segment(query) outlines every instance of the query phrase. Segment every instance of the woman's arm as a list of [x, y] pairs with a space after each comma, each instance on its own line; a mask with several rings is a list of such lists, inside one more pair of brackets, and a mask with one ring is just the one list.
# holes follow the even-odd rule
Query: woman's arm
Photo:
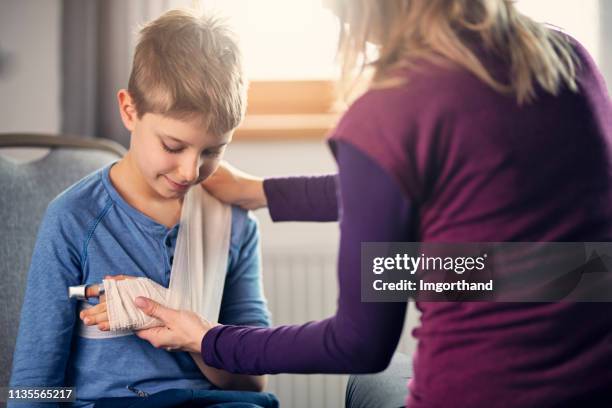
[[406, 303], [361, 303], [360, 284], [360, 252], [361, 242], [409, 241], [410, 205], [394, 180], [375, 163], [349, 144], [338, 142], [337, 149], [340, 191], [342, 204], [341, 237], [339, 260], [339, 277], [340, 291], [337, 313], [328, 319], [303, 325], [283, 326], [269, 329], [238, 326], [217, 326], [208, 331], [202, 340], [202, 351], [206, 364], [233, 372], [254, 374], [287, 372], [298, 373], [348, 373], [371, 372], [382, 370], [388, 363], [396, 347], [401, 333], [406, 307]]
[[338, 220], [337, 179], [337, 175], [325, 175], [321, 176], [305, 176], [264, 179], [263, 186], [270, 215], [273, 221], [316, 221], [321, 222]]
[[226, 390], [230, 390], [251, 391], [260, 392], [265, 389], [267, 382], [267, 376], [258, 376], [238, 374], [233, 374], [223, 370], [208, 366], [203, 361], [201, 353], [190, 353], [190, 354], [200, 370], [206, 377], [212, 383], [219, 388]]
[[238, 205], [246, 209], [252, 210], [268, 206], [271, 217], [274, 221], [338, 221], [337, 184], [337, 175], [305, 176], [262, 179], [245, 173], [226, 163], [222, 163], [216, 172], [201, 184], [213, 195], [226, 203]]

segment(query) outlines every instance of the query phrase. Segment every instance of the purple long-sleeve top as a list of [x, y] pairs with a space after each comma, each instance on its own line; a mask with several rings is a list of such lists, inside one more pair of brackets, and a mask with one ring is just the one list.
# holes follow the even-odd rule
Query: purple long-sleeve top
[[[281, 326], [266, 332], [247, 327], [225, 326], [211, 330], [204, 338], [202, 347], [204, 358], [213, 365], [218, 364], [231, 371], [255, 374], [287, 372], [306, 373], [362, 373], [382, 370], [387, 365], [396, 347], [401, 332], [406, 306], [401, 303], [390, 304], [364, 303], [360, 302], [360, 279], [354, 273], [359, 270], [361, 241], [404, 241], [408, 239], [409, 206], [407, 200], [390, 177], [365, 156], [348, 144], [339, 142], [336, 150], [338, 165], [351, 170], [334, 176], [280, 178], [266, 180], [264, 186], [271, 215], [274, 221], [333, 221], [338, 219], [336, 184], [342, 185], [340, 202], [362, 201], [363, 205], [342, 207], [339, 265], [339, 279], [340, 293], [337, 313], [328, 319], [303, 325]], [[229, 339], [243, 339], [250, 337], [248, 342], [241, 342], [240, 351]], [[387, 210], [388, 217], [376, 217], [382, 204]], [[368, 195], [379, 199], [363, 200], [364, 187]], [[270, 350], [286, 350], [277, 354]], [[364, 218], [372, 221], [364, 224]]]
[[[339, 213], [341, 235], [338, 270], [340, 290], [336, 315], [319, 322], [265, 329], [222, 325], [209, 331], [201, 342], [205, 363], [234, 372], [256, 374], [285, 372], [300, 373], [360, 373], [381, 370], [388, 363], [401, 333], [406, 304], [360, 302], [360, 243], [366, 241], [494, 242], [507, 241], [610, 241], [612, 237], [612, 108], [602, 79], [587, 53], [577, 45], [580, 62], [577, 93], [565, 89], [557, 97], [540, 92], [537, 102], [519, 107], [512, 97], [497, 93], [463, 70], [432, 66], [412, 75], [407, 86], [368, 92], [353, 104], [332, 134], [331, 142], [338, 164], [338, 177], [270, 179], [264, 185], [272, 217], [277, 220], [331, 220]], [[418, 302], [422, 323], [413, 333], [418, 340], [408, 403], [410, 407], [471, 407], [612, 406], [612, 303], [490, 303]], [[338, 184], [338, 203], [333, 200], [334, 184]]]

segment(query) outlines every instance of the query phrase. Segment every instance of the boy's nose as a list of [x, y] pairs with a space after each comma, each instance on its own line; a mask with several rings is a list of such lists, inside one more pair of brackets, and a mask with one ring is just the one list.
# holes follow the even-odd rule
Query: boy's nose
[[199, 174], [199, 169], [200, 165], [199, 160], [194, 161], [189, 161], [184, 163], [180, 166], [179, 173], [180, 178], [182, 178], [178, 181], [184, 184], [191, 183], [195, 182], [198, 178]]

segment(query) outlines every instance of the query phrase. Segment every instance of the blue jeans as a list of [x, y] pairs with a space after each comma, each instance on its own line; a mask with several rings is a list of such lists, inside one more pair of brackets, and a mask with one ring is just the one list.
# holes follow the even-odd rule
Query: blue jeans
[[408, 379], [412, 377], [412, 364], [411, 360], [407, 355], [400, 353], [396, 353], [393, 357], [388, 367], [382, 372], [374, 374], [358, 375], [351, 376], [348, 381], [345, 398], [345, 404], [346, 408], [395, 408], [404, 407], [408, 392], [407, 385]]

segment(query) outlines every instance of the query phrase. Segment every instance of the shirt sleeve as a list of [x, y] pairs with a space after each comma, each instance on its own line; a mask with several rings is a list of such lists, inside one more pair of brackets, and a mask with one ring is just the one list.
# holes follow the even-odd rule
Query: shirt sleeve
[[291, 325], [272, 328], [253, 328], [238, 326], [218, 326], [209, 331], [204, 337], [202, 343], [203, 358], [207, 364], [236, 373], [256, 374], [275, 373], [361, 373], [378, 371], [384, 369], [395, 351], [402, 329], [406, 308], [406, 303], [362, 303], [360, 296], [360, 252], [361, 242], [374, 241], [409, 241], [410, 204], [393, 179], [371, 160], [352, 146], [343, 142], [337, 142], [336, 153], [339, 169], [339, 183], [342, 206], [341, 231], [338, 272], [340, 290], [336, 314], [324, 320], [298, 325]]
[[256, 220], [251, 213], [246, 213], [240, 210], [234, 213], [243, 219], [240, 238], [237, 242], [237, 248], [233, 249], [234, 255], [226, 280], [223, 294], [219, 322], [223, 324], [258, 326], [270, 326], [270, 319], [266, 301], [263, 293], [261, 271], [261, 254], [258, 225]]
[[338, 213], [337, 190], [337, 175], [325, 175], [321, 176], [305, 176], [264, 179], [264, 190], [268, 204], [269, 212], [273, 221], [337, 221], [339, 217]]
[[[33, 252], [21, 313], [20, 322], [14, 355], [10, 387], [51, 387], [66, 386], [65, 377], [76, 313], [76, 301], [68, 299], [67, 290], [68, 286], [80, 284], [81, 278], [81, 263], [79, 249], [71, 244], [75, 231], [70, 230], [66, 216], [52, 203], [44, 216]], [[54, 404], [30, 404], [26, 405], [19, 403], [14, 406], [33, 406], [50, 407]]]

